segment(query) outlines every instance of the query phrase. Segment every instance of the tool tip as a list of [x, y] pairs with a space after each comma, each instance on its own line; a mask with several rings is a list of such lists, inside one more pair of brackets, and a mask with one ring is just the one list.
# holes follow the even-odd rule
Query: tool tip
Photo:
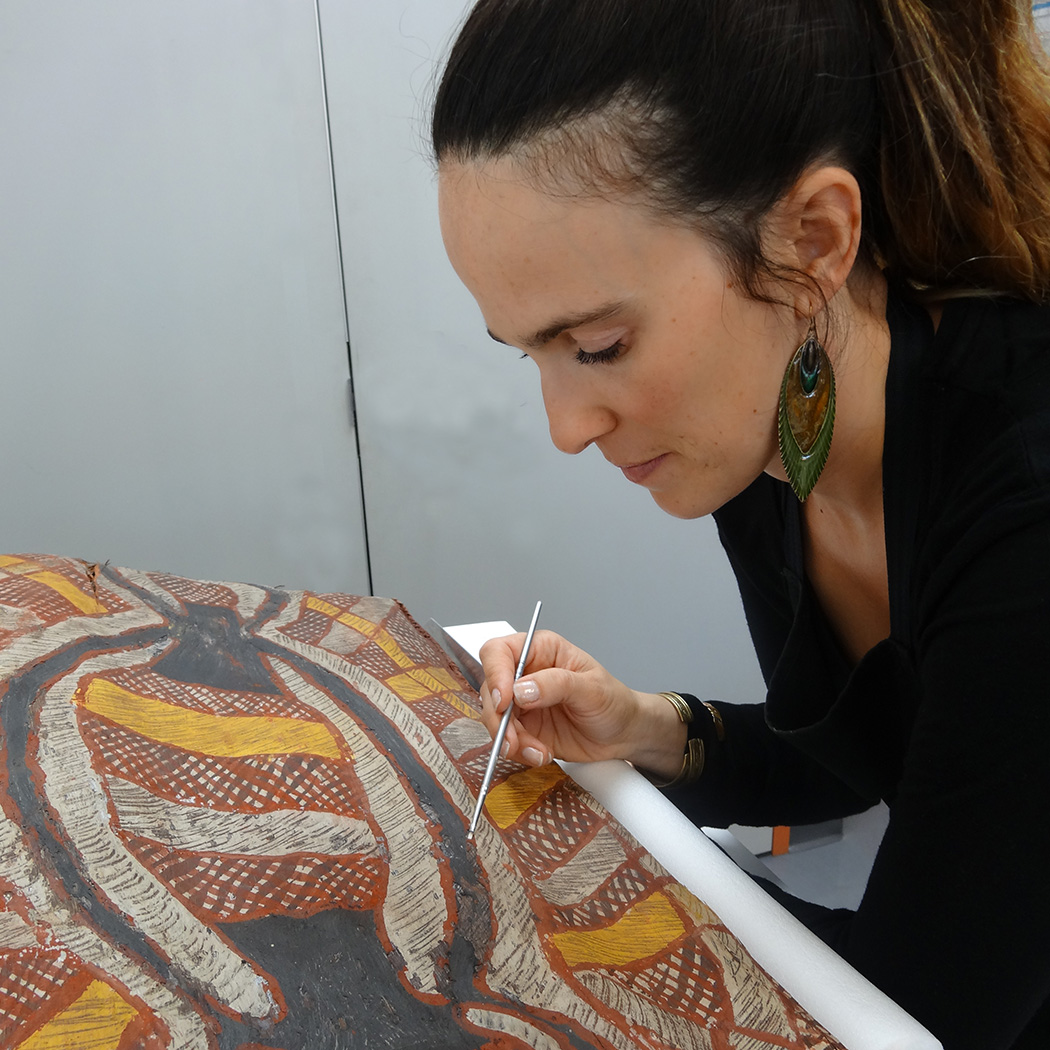
[[469, 841], [473, 840], [474, 834], [473, 830], [468, 830], [468, 831], [465, 838]]

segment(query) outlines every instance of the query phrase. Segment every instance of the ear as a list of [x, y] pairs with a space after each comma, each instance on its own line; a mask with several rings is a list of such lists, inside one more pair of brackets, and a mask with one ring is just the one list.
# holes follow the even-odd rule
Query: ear
[[860, 188], [856, 178], [842, 167], [821, 166], [806, 171], [773, 210], [770, 230], [775, 238], [779, 256], [791, 267], [810, 276], [823, 293], [823, 302], [819, 301], [813, 289], [798, 288], [795, 307], [800, 316], [812, 316], [840, 290], [852, 270], [860, 245], [862, 208]]

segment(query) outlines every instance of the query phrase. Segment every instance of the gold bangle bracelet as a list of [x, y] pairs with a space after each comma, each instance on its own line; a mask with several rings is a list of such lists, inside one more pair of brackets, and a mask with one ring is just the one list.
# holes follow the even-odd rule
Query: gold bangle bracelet
[[723, 720], [721, 715], [717, 708], [711, 703], [706, 701], [700, 701], [710, 714], [714, 723], [717, 738], [719, 742], [725, 741], [725, 729]]
[[[705, 762], [705, 751], [703, 741], [699, 738], [692, 738], [687, 740], [681, 768], [677, 775], [669, 781], [659, 781], [643, 770], [640, 770], [657, 788], [665, 789], [695, 782], [702, 774]], [[687, 701], [679, 694], [668, 691], [663, 691], [658, 694], [668, 700], [675, 709], [682, 724], [689, 724], [692, 720], [692, 711]]]
[[639, 770], [653, 785], [661, 789], [667, 789], [693, 783], [702, 775], [705, 763], [705, 750], [703, 742], [700, 738], [692, 738], [687, 741], [687, 745], [684, 753], [682, 766], [678, 774], [669, 781], [658, 780], [650, 774], [644, 770]]
[[687, 701], [678, 693], [667, 691], [663, 691], [658, 694], [668, 700], [675, 709], [680, 721], [685, 724], [691, 723], [693, 719], [692, 711]]

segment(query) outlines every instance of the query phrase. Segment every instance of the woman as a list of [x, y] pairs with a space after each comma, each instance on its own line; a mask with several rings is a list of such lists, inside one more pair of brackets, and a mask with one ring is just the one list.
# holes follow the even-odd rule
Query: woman
[[539, 633], [523, 680], [512, 683], [521, 635], [485, 647], [485, 719], [492, 729], [513, 695], [519, 707], [507, 737], [507, 754], [527, 763], [624, 757], [664, 785], [690, 817], [707, 824], [801, 824], [858, 812], [885, 798], [892, 815], [862, 902], [856, 913], [785, 902], [840, 953], [956, 1050], [1050, 1046], [1050, 912], [1040, 831], [1050, 796], [1047, 640], [1050, 636], [1050, 307], [1050, 87], [1029, 14], [1012, 0], [480, 0], [456, 41], [436, 99], [433, 127], [445, 247], [495, 338], [521, 349], [538, 364], [553, 442], [568, 453], [592, 444], [674, 516], [714, 515], [737, 578], [768, 689], [765, 706], [704, 703], [691, 694], [636, 692], [559, 636]]

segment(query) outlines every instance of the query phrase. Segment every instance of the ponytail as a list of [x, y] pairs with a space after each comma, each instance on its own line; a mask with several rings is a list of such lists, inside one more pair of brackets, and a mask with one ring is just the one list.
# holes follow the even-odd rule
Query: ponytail
[[538, 173], [565, 172], [599, 192], [626, 186], [640, 191], [658, 211], [696, 225], [714, 238], [743, 288], [758, 299], [776, 271], [761, 253], [761, 220], [810, 164], [841, 163], [858, 177], [865, 204], [863, 242], [867, 255], [902, 283], [924, 293], [989, 292], [1050, 301], [1050, 76], [1026, 0], [478, 0], [454, 45], [435, 102], [431, 135], [437, 160], [532, 156]]
[[1019, 295], [1038, 301], [1050, 300], [1050, 75], [1026, 0], [957, 0], [950, 2], [915, 0], [873, 0], [885, 23], [885, 69], [880, 70], [881, 118], [880, 182], [884, 215], [874, 218], [874, 241], [886, 264], [914, 285], [938, 292], [973, 289]]

